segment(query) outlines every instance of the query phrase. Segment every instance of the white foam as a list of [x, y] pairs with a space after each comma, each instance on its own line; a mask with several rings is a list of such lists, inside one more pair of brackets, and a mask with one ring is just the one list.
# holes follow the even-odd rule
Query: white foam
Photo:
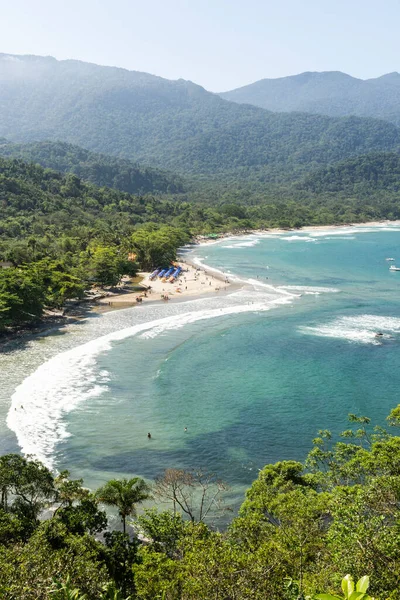
[[280, 240], [289, 241], [289, 242], [296, 241], [310, 242], [314, 242], [318, 241], [314, 239], [314, 238], [307, 235], [292, 235], [290, 236], [285, 236], [279, 237]]
[[[343, 237], [347, 238], [347, 236], [354, 236], [354, 234], [362, 230], [355, 230], [355, 228], [341, 228], [336, 230], [325, 230], [310, 232], [309, 235], [314, 238], [323, 237], [328, 237], [335, 236], [337, 240]], [[369, 229], [371, 232], [375, 230]]]
[[282, 290], [295, 291], [303, 293], [307, 295], [318, 295], [322, 293], [337, 293], [341, 291], [336, 288], [325, 287], [311, 286], [287, 285], [282, 286], [278, 286], [277, 289]]
[[399, 227], [391, 226], [383, 226], [378, 229], [378, 231], [390, 231], [399, 232], [400, 230], [400, 228]]
[[323, 240], [333, 240], [331, 239], [340, 240], [353, 240], [357, 239], [356, 236], [348, 235], [335, 235], [335, 237], [328, 236], [324, 236]]
[[[357, 343], [380, 345], [383, 337], [383, 339], [391, 338], [391, 334], [396, 334], [400, 332], [400, 318], [371, 315], [366, 314], [352, 317], [340, 317], [328, 323], [317, 325], [300, 327], [299, 331], [305, 334], [321, 337], [344, 339], [350, 342]], [[385, 332], [383, 336], [375, 337], [378, 332], [382, 333]]]
[[243, 280], [247, 283], [255, 287], [256, 288], [267, 289], [271, 291], [278, 292], [287, 296], [294, 298], [300, 296], [297, 294], [295, 294], [289, 291], [282, 286], [278, 287], [274, 286], [271, 284], [264, 283], [256, 279], [249, 278], [251, 279]]
[[96, 375], [96, 359], [98, 355], [110, 349], [112, 343], [145, 332], [147, 337], [154, 337], [169, 329], [173, 329], [203, 320], [248, 312], [258, 312], [270, 310], [273, 306], [290, 302], [290, 299], [278, 294], [265, 295], [256, 302], [245, 302], [246, 298], [252, 296], [238, 293], [232, 294], [238, 301], [234, 306], [195, 311], [162, 318], [115, 331], [55, 356], [40, 366], [35, 372], [25, 379], [12, 396], [12, 402], [7, 418], [7, 425], [16, 434], [22, 453], [26, 455], [32, 455], [53, 470], [56, 464], [56, 451], [58, 443], [69, 436], [64, 418], [70, 411], [74, 410], [86, 400], [100, 395], [107, 389], [108, 373], [103, 371]]
[[208, 259], [206, 258], [208, 257], [195, 257], [191, 259], [192, 263], [208, 271], [213, 272], [225, 278], [227, 276], [227, 272], [224, 272], [214, 267], [210, 267], [210, 266], [204, 264], [204, 260]]
[[237, 243], [238, 244], [233, 244], [229, 245], [221, 246], [222, 248], [231, 249], [243, 248], [256, 246], [261, 241], [258, 239], [253, 239], [255, 240], [251, 240]]

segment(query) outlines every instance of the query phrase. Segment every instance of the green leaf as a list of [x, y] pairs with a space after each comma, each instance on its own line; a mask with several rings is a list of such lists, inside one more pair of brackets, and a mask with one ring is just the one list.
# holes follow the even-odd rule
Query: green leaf
[[354, 589], [354, 582], [352, 577], [349, 573], [342, 579], [342, 583], [341, 585], [345, 598], [349, 599], [350, 595], [353, 593]]
[[369, 585], [369, 576], [365, 575], [359, 579], [356, 585], [356, 589], [359, 593], [360, 592], [366, 593], [368, 589]]
[[369, 597], [363, 592], [355, 591], [353, 592], [352, 592], [348, 598], [348, 600], [365, 600]]
[[315, 596], [316, 600], [342, 600], [337, 596], [336, 596], [329, 594], [319, 594]]

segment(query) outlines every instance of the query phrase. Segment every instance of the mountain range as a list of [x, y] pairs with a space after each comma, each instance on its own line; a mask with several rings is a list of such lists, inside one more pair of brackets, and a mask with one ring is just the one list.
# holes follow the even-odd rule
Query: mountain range
[[59, 61], [51, 57], [0, 55], [0, 135], [14, 142], [60, 141], [80, 146], [92, 152], [106, 154], [152, 167], [166, 169], [205, 180], [216, 179], [223, 181], [256, 181], [261, 184], [295, 180], [311, 170], [371, 152], [398, 152], [400, 145], [400, 130], [391, 122], [357, 116], [335, 117], [294, 112], [286, 113], [272, 112], [263, 108], [231, 102], [189, 81], [170, 81], [153, 75], [111, 67], [105, 67], [73, 60]]
[[273, 79], [264, 79], [219, 95], [226, 100], [253, 105], [277, 112], [285, 112], [298, 111], [335, 117], [355, 115], [361, 117], [381, 118], [400, 126], [400, 74], [396, 72], [390, 73], [377, 78], [364, 80], [356, 78], [341, 72], [306, 72], [298, 75]]

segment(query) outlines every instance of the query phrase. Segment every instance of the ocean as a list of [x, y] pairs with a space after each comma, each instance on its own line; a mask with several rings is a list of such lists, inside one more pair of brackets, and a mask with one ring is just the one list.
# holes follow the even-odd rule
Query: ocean
[[200, 266], [224, 273], [236, 285], [228, 292], [185, 301], [146, 305], [100, 314], [93, 313], [79, 323], [28, 339], [0, 355], [0, 428], [2, 453], [20, 451], [37, 457], [54, 470], [69, 469], [73, 477], [83, 477], [86, 486], [94, 488], [113, 477], [138, 475], [152, 480], [166, 468], [201, 468], [213, 472], [230, 486], [229, 501], [235, 510], [241, 503], [245, 491], [265, 464], [285, 459], [304, 459], [318, 430], [329, 428], [336, 434], [347, 427], [347, 413], [363, 414], [382, 426], [389, 411], [399, 402], [400, 376], [400, 272], [389, 272], [388, 256], [396, 259], [400, 267], [400, 228], [396, 225], [373, 227], [347, 227], [296, 232], [245, 235], [185, 249], [185, 256]]

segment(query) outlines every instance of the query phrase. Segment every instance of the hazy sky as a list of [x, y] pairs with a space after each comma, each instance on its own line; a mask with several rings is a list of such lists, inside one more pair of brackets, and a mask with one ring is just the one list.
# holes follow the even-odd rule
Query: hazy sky
[[265, 77], [279, 77], [310, 70], [340, 70], [361, 78], [375, 77], [388, 72], [400, 70], [400, 0], [394, 0], [186, 0], [0, 0], [0, 53], [52, 55], [59, 59], [72, 58], [148, 72], [172, 79], [183, 78], [192, 80], [213, 91], [225, 91]]

